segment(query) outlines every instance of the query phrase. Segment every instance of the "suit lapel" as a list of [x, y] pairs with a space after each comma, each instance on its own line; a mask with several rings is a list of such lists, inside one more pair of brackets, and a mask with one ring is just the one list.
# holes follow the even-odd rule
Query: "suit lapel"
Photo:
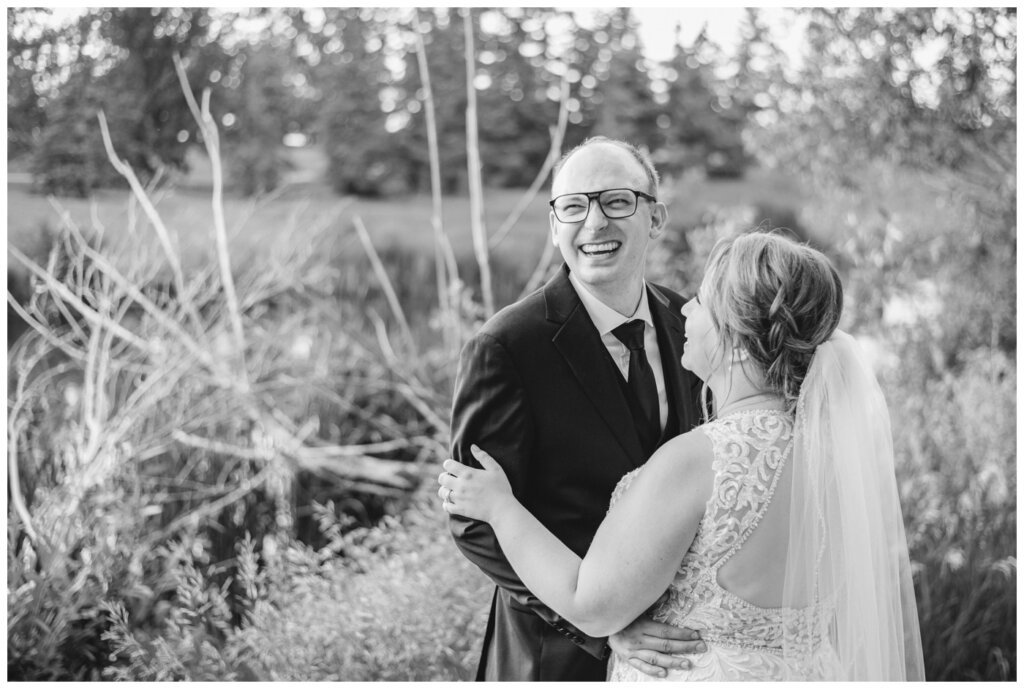
[[616, 377], [620, 375], [582, 303], [568, 279], [565, 266], [544, 288], [548, 319], [563, 324], [551, 340], [565, 360], [581, 388], [595, 407], [622, 448], [633, 467], [640, 466], [646, 459], [640, 445], [629, 406]]
[[685, 320], [679, 312], [671, 307], [668, 297], [662, 293], [658, 287], [648, 283], [652, 318], [658, 333], [658, 340], [667, 390], [674, 403], [674, 409], [678, 423], [678, 432], [683, 433], [687, 432], [699, 423], [699, 413], [696, 403], [695, 385], [699, 387], [700, 381], [691, 373], [682, 368], [680, 362], [683, 353], [684, 329]]

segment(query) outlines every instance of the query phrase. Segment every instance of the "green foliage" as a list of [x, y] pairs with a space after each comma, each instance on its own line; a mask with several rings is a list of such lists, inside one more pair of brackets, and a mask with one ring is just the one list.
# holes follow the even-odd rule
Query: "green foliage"
[[[40, 132], [38, 145], [32, 150], [31, 169], [36, 187], [48, 194], [85, 197], [95, 187], [120, 185], [122, 181], [107, 159], [96, 116], [102, 107], [97, 89], [91, 84], [83, 81], [66, 87], [48, 109], [47, 126]], [[115, 146], [119, 147], [126, 143], [124, 134], [127, 124], [138, 111], [137, 106], [122, 98], [118, 98], [118, 105], [109, 108], [113, 119], [109, 121]]]
[[8, 8], [7, 13], [7, 82], [8, 160], [30, 153], [46, 120], [45, 103], [36, 91], [33, 81], [37, 74], [47, 69], [47, 64], [54, 56], [46, 48], [55, 41], [54, 32], [34, 27], [52, 12], [46, 8]]
[[[1016, 544], [1016, 374], [1014, 318], [1015, 233], [1013, 196], [994, 193], [946, 173], [920, 173], [877, 162], [850, 187], [829, 189], [804, 211], [807, 224], [830, 238], [846, 286], [847, 310], [842, 327], [872, 339], [880, 348], [881, 379], [892, 414], [900, 491], [914, 566], [927, 675], [930, 680], [1005, 680], [1015, 678]], [[1014, 182], [996, 175], [993, 187]]]
[[[810, 240], [833, 257], [845, 285], [845, 311], [841, 327], [863, 340], [872, 355], [889, 405], [897, 457], [897, 477], [912, 558], [928, 680], [1007, 680], [1016, 678], [1016, 510], [1015, 203], [1011, 190], [1015, 177], [993, 176], [990, 188], [941, 172], [926, 173], [877, 161], [844, 186], [818, 186], [795, 216]], [[702, 215], [695, 224], [679, 223], [653, 247], [649, 274], [691, 295], [696, 292], [707, 256], [717, 239], [749, 231], [766, 217], [752, 204], [720, 208]], [[682, 198], [691, 198], [692, 184], [684, 180]]]
[[1005, 160], [1016, 145], [1016, 10], [1012, 8], [821, 8], [801, 11], [807, 21], [808, 53], [797, 68], [790, 67], [769, 36], [754, 41], [762, 56], [758, 69], [745, 72], [744, 86], [762, 106], [750, 134], [760, 151], [783, 163], [813, 169], [815, 173], [846, 182], [845, 172], [878, 158], [916, 167], [969, 168], [980, 155]]
[[600, 83], [597, 91], [601, 96], [597, 118], [592, 130], [593, 134], [626, 140], [650, 149], [657, 145], [657, 115], [649, 78], [637, 33], [637, 26], [629, 8], [617, 8], [608, 15], [605, 30], [609, 37], [607, 48], [611, 57], [600, 59], [595, 67], [595, 73]]
[[983, 347], [966, 354], [963, 369], [936, 379], [926, 373], [928, 366], [908, 357], [884, 382], [889, 396], [901, 482], [900, 491], [911, 550], [928, 679], [944, 681], [982, 680], [1005, 681], [1016, 677], [1016, 426], [1016, 364], [1003, 352]]
[[407, 190], [409, 184], [409, 174], [400, 160], [400, 148], [390, 141], [379, 97], [379, 90], [390, 81], [383, 50], [387, 35], [385, 26], [369, 17], [364, 18], [358, 8], [338, 8], [331, 11], [331, 20], [337, 29], [335, 40], [341, 48], [324, 55], [314, 74], [324, 95], [317, 125], [329, 159], [328, 180], [339, 194], [375, 195]]
[[808, 12], [811, 54], [798, 72], [789, 72], [767, 41], [759, 42], [771, 89], [764, 90], [753, 139], [767, 155], [815, 176], [815, 199], [801, 214], [810, 231], [830, 243], [846, 285], [847, 311], [843, 326], [874, 341], [893, 420], [901, 498], [914, 567], [927, 675], [930, 680], [1011, 680], [1016, 678], [1016, 428], [1016, 170], [1012, 152], [1016, 144], [1016, 11], [1005, 8], [976, 9], [819, 9]]
[[252, 666], [262, 679], [297, 681], [433, 681], [472, 678], [486, 620], [490, 583], [458, 554], [448, 535], [445, 520], [430, 491], [398, 519], [386, 519], [382, 524], [334, 541], [332, 546], [344, 554], [344, 559], [320, 556], [319, 566], [313, 553], [292, 547], [267, 565], [268, 598], [254, 606], [249, 625], [238, 634], [252, 656]]
[[478, 92], [478, 108], [481, 113], [481, 156], [483, 178], [489, 186], [527, 188], [543, 164], [551, 145], [549, 130], [558, 119], [558, 105], [549, 90], [559, 88], [558, 76], [546, 70], [537, 69], [537, 65], [550, 51], [548, 34], [539, 30], [548, 23], [567, 20], [566, 14], [552, 8], [533, 7], [529, 8], [492, 8], [476, 16], [477, 79], [490, 79], [489, 87]]
[[[130, 245], [125, 256], [100, 241], [90, 243], [66, 225], [45, 267], [38, 267], [31, 301], [22, 307], [43, 335], [29, 334], [12, 350], [9, 445], [13, 499], [9, 513], [8, 642], [11, 675], [24, 679], [92, 679], [106, 666], [113, 638], [104, 632], [130, 626], [136, 642], [119, 641], [129, 675], [149, 679], [224, 678], [237, 671], [234, 658], [220, 656], [239, 601], [228, 589], [207, 587], [207, 577], [227, 577], [222, 567], [199, 574], [202, 557], [223, 564], [246, 531], [258, 539], [299, 529], [310, 497], [343, 498], [347, 508], [371, 524], [384, 512], [400, 510], [411, 487], [419, 482], [418, 462], [438, 449], [448, 400], [431, 389], [402, 382], [405, 371], [380, 355], [372, 318], [359, 320], [351, 307], [339, 308], [332, 295], [338, 274], [331, 232], [310, 233], [310, 242], [295, 246], [286, 232], [273, 265], [244, 263], [235, 277], [247, 339], [245, 375], [254, 393], [239, 391], [226, 371], [237, 365], [229, 334], [230, 308], [210, 267], [189, 277], [186, 303], [175, 288], [153, 283], [152, 246]], [[432, 385], [430, 369], [447, 365], [447, 357], [435, 357], [422, 373]], [[442, 391], [451, 382], [442, 374], [436, 383]], [[363, 265], [362, 285], [372, 279]]]
[[277, 137], [269, 137], [263, 140], [247, 139], [244, 143], [232, 147], [229, 156], [229, 179], [231, 179], [233, 188], [245, 196], [251, 196], [271, 192], [280, 186], [284, 172], [290, 168], [289, 161], [282, 151]]
[[[143, 632], [134, 627], [126, 609], [116, 604], [105, 607], [112, 626], [104, 637], [112, 643], [115, 663], [103, 673], [106, 679], [137, 681], [205, 681], [243, 679], [285, 681], [433, 681], [472, 678], [484, 627], [490, 583], [453, 549], [443, 514], [431, 497], [423, 496], [400, 518], [389, 518], [374, 527], [345, 532], [331, 505], [318, 508], [321, 525], [330, 540], [320, 551], [287, 539], [264, 539], [260, 553], [249, 537], [237, 544], [237, 578], [217, 587], [210, 571], [179, 547], [169, 575], [179, 582], [176, 598], [163, 623]], [[232, 623], [227, 597], [229, 587], [235, 589], [245, 609], [239, 624]]]
[[53, 493], [41, 491], [37, 501], [44, 506], [35, 512], [42, 528], [51, 525], [64, 531], [65, 541], [57, 548], [35, 549], [27, 539], [17, 515], [8, 514], [7, 619], [8, 679], [58, 681], [96, 680], [107, 663], [109, 649], [100, 636], [106, 627], [102, 610], [104, 601], [111, 597], [133, 600], [145, 592], [132, 565], [132, 540], [123, 528], [131, 506], [123, 502], [124, 493], [116, 489], [90, 496], [90, 508], [71, 517]]

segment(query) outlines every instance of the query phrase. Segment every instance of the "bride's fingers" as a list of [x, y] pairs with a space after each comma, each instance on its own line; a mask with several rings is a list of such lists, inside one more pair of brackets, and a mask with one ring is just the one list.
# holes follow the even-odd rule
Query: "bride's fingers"
[[483, 468], [489, 470], [501, 470], [500, 465], [485, 451], [475, 444], [471, 446], [471, 450], [474, 456], [480, 463]]
[[666, 670], [635, 655], [628, 657], [628, 663], [642, 672], [653, 677], [665, 677], [667, 673]]
[[447, 488], [453, 488], [453, 483], [458, 479], [453, 475], [446, 472], [442, 472], [438, 477], [437, 481], [442, 487]]
[[461, 475], [461, 472], [467, 468], [466, 466], [450, 458], [443, 461], [442, 467], [446, 473], [456, 476]]

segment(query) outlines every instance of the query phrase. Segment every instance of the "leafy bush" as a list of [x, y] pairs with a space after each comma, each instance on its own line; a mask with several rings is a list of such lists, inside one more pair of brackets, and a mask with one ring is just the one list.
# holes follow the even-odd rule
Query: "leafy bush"
[[274, 141], [248, 140], [234, 147], [229, 158], [229, 172], [226, 177], [231, 180], [234, 187], [238, 192], [246, 196], [269, 193], [280, 186], [284, 173], [290, 168], [290, 162]]
[[1015, 280], [1015, 176], [1011, 170], [992, 167], [987, 184], [978, 185], [970, 174], [924, 173], [877, 162], [860, 171], [850, 187], [822, 189], [803, 214], [806, 225], [832, 242], [831, 251], [845, 281], [847, 308], [842, 327], [871, 340], [878, 353], [878, 367], [892, 416], [900, 491], [914, 568], [927, 676], [930, 680], [1004, 680], [1016, 678], [1016, 502], [1015, 447], [1016, 385], [1014, 284]]
[[937, 379], [921, 374], [926, 368], [908, 357], [883, 380], [892, 414], [902, 501], [913, 563], [927, 673], [929, 680], [1010, 680], [1016, 674], [1016, 514], [1015, 435], [1016, 363], [1001, 351], [982, 348], [969, 353], [962, 369]]
[[[334, 543], [345, 557], [319, 557], [293, 544], [278, 557], [269, 561], [266, 573], [268, 597], [254, 608], [249, 624], [240, 633], [258, 675], [265, 679], [299, 681], [320, 680], [345, 681], [427, 681], [472, 679], [483, 635], [490, 590], [489, 581], [460, 555], [448, 535], [443, 512], [439, 510], [432, 489], [399, 518], [387, 518], [381, 524]], [[299, 562], [306, 562], [305, 569], [296, 569]]]
[[[261, 554], [249, 538], [238, 544], [238, 578], [219, 587], [188, 555], [172, 561], [171, 576], [179, 582], [176, 602], [161, 625], [140, 633], [122, 606], [108, 606], [112, 626], [106, 637], [113, 645], [117, 664], [105, 671], [106, 678], [122, 680], [215, 680], [252, 679], [282, 681], [431, 681], [473, 678], [485, 622], [490, 583], [456, 552], [432, 495], [422, 496], [399, 518], [387, 518], [379, 525], [345, 533], [330, 506], [318, 510], [330, 543], [319, 551], [289, 539], [264, 539]], [[241, 623], [232, 626], [226, 592], [232, 586], [246, 605]]]

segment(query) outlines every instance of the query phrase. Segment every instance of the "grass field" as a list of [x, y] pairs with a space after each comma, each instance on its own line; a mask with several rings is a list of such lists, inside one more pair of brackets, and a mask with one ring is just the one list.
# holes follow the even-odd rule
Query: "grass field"
[[[234, 262], [258, 261], [272, 255], [279, 243], [301, 241], [303, 228], [335, 228], [340, 250], [362, 256], [352, 225], [352, 217], [360, 216], [379, 249], [395, 248], [433, 254], [432, 204], [428, 194], [376, 199], [336, 196], [323, 182], [305, 180], [285, 188], [271, 198], [258, 200], [227, 196], [225, 212]], [[31, 192], [25, 184], [8, 184], [7, 209], [8, 242], [37, 260], [44, 260], [52, 233], [63, 211], [82, 229], [102, 228], [109, 241], [156, 242], [156, 237], [128, 190], [99, 190], [90, 198], [49, 198]], [[762, 210], [752, 224], [768, 219], [779, 225], [798, 217], [806, 197], [794, 179], [755, 169], [742, 179], [713, 181], [692, 177], [664, 181], [661, 195], [669, 206], [670, 228], [688, 228], [699, 224], [703, 215], [718, 208], [744, 206]], [[205, 262], [215, 251], [210, 230], [211, 205], [205, 176], [200, 168], [181, 186], [153, 195], [157, 210], [176, 241], [185, 268]], [[548, 236], [547, 188], [542, 190], [531, 202], [503, 241], [491, 250], [492, 259], [516, 267], [526, 276], [536, 265]], [[469, 198], [464, 196], [446, 196], [443, 203], [443, 224], [457, 256], [473, 255]], [[524, 190], [490, 189], [485, 190], [485, 224], [490, 235], [494, 234], [519, 202]], [[23, 271], [16, 261], [9, 260], [9, 269], [17, 274]]]

